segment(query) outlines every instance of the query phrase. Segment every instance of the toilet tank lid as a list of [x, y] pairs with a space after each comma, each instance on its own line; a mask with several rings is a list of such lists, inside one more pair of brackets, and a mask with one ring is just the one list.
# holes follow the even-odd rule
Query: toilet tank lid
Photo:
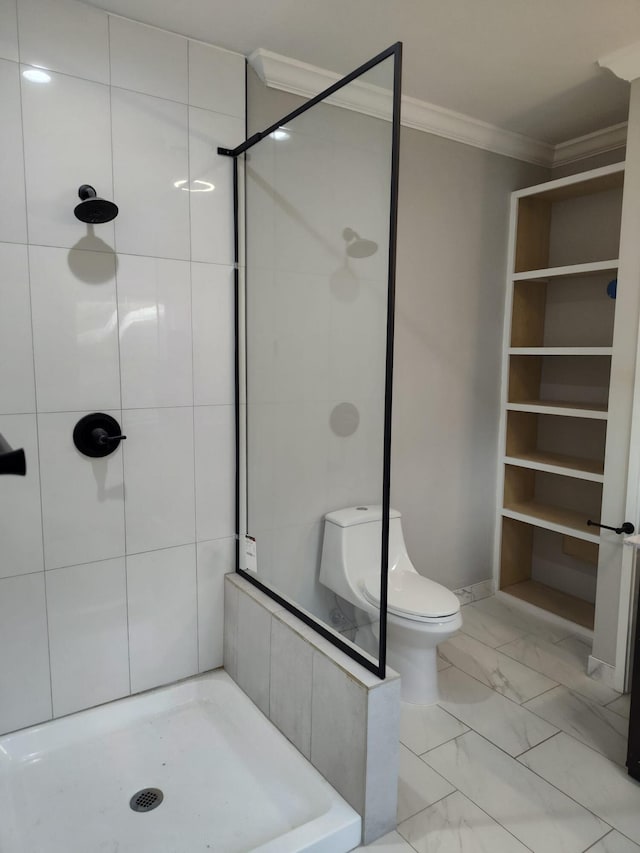
[[[360, 506], [350, 507], [330, 512], [325, 515], [325, 520], [341, 527], [348, 527], [360, 524], [372, 522], [380, 522], [382, 519], [382, 507], [379, 505]], [[389, 518], [400, 518], [401, 514], [390, 507], [389, 514]]]

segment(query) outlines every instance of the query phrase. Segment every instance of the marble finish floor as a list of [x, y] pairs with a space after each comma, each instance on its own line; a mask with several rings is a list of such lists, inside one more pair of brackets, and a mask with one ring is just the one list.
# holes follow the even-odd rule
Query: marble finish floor
[[589, 642], [493, 597], [463, 606], [463, 630], [439, 648], [440, 703], [430, 707], [402, 705], [397, 831], [360, 850], [374, 850], [378, 853], [611, 853], [640, 853], [640, 785], [627, 776], [625, 763], [629, 700], [586, 675]]

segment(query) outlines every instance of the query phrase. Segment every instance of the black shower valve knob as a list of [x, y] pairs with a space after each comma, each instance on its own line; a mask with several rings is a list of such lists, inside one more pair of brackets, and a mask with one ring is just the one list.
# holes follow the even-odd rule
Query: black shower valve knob
[[97, 427], [92, 430], [92, 438], [100, 447], [108, 446], [110, 442], [118, 442], [127, 438], [125, 435], [116, 435], [118, 436], [109, 435], [105, 429], [101, 427]]
[[114, 452], [122, 440], [126, 439], [117, 421], [110, 415], [103, 413], [94, 413], [85, 416], [79, 420], [74, 429], [73, 436], [74, 445], [84, 455], [95, 458], [104, 457]]

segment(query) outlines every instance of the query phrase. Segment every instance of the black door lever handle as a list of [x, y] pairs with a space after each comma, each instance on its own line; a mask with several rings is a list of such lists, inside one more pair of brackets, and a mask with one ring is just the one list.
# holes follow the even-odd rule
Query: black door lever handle
[[625, 522], [619, 527], [614, 527], [595, 522], [591, 520], [587, 520], [587, 526], [592, 526], [613, 531], [617, 534], [621, 534], [630, 535], [634, 533], [635, 529], [633, 524], [629, 522]]

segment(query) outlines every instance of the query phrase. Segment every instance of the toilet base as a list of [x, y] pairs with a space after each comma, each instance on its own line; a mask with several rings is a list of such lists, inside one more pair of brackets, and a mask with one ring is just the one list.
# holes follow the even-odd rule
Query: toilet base
[[437, 646], [452, 636], [462, 626], [462, 618], [459, 612], [451, 619], [438, 623], [427, 623], [398, 618], [389, 613], [387, 621], [387, 661], [389, 666], [399, 672], [401, 679], [401, 701], [411, 704], [430, 705], [437, 703], [439, 699], [438, 687]]
[[439, 700], [437, 673], [437, 648], [421, 649], [419, 654], [412, 657], [396, 655], [389, 645], [387, 655], [388, 666], [400, 673], [401, 679], [401, 700], [406, 703], [420, 705], [435, 705]]

